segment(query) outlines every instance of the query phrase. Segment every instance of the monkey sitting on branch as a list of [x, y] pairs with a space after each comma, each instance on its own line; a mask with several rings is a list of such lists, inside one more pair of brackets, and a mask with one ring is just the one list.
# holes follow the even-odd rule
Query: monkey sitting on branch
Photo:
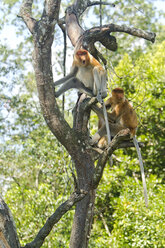
[[[113, 138], [119, 131], [120, 131], [127, 128], [129, 129], [131, 134], [131, 138], [133, 138], [133, 142], [135, 146], [138, 155], [141, 171], [143, 185], [145, 204], [147, 208], [148, 206], [148, 201], [147, 190], [144, 172], [144, 168], [141, 153], [139, 146], [139, 145], [135, 136], [137, 128], [138, 123], [136, 113], [132, 106], [129, 102], [125, 97], [124, 94], [124, 90], [121, 88], [116, 88], [112, 91], [112, 95], [105, 103], [106, 109], [112, 108], [111, 109], [111, 113], [107, 112], [110, 131]], [[105, 136], [106, 134], [106, 129], [104, 117], [103, 112], [101, 109], [96, 106], [94, 106], [91, 108], [95, 111], [99, 118], [99, 129], [96, 133], [92, 138], [90, 142], [91, 145], [96, 144], [98, 141], [98, 146], [101, 147], [105, 146], [106, 140]]]
[[79, 50], [75, 52], [71, 69], [71, 72], [65, 77], [59, 80], [54, 83], [55, 86], [62, 84], [64, 84], [56, 93], [55, 91], [55, 96], [58, 97], [69, 89], [74, 88], [78, 89], [80, 92], [85, 93], [90, 96], [97, 96], [98, 101], [102, 102], [102, 98], [104, 98], [107, 96], [106, 71], [102, 66], [87, 50], [83, 49], [79, 49]]
[[[124, 90], [121, 88], [115, 88], [112, 92], [112, 96], [105, 102], [106, 110], [112, 109], [111, 113], [107, 111], [109, 125], [111, 133], [111, 136], [114, 137], [120, 130], [124, 129], [129, 128], [131, 135], [131, 137], [135, 136], [136, 131], [138, 123], [136, 113], [135, 111], [124, 95]], [[97, 133], [92, 137], [91, 144], [96, 144], [98, 141], [98, 147], [103, 148], [104, 148], [106, 144], [107, 144], [105, 135], [106, 135], [105, 121], [104, 118], [103, 111], [96, 106], [93, 106], [92, 108], [94, 112], [98, 115], [99, 119], [99, 123], [98, 124], [99, 129]]]

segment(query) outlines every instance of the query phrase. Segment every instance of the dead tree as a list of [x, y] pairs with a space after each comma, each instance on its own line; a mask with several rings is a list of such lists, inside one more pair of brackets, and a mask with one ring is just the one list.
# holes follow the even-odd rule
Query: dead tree
[[[101, 27], [95, 27], [88, 30], [83, 30], [79, 23], [79, 18], [86, 9], [93, 5], [100, 4], [100, 1], [79, 0], [75, 0], [73, 5], [67, 7], [65, 17], [59, 20], [60, 0], [45, 0], [43, 12], [40, 20], [33, 19], [32, 10], [33, 0], [24, 0], [21, 7], [19, 16], [23, 19], [32, 36], [34, 45], [33, 62], [40, 104], [44, 118], [50, 130], [69, 153], [75, 165], [77, 176], [76, 180], [77, 188], [66, 202], [59, 206], [53, 215], [49, 217], [42, 229], [38, 233], [34, 240], [25, 246], [27, 248], [36, 248], [41, 247], [45, 239], [50, 232], [53, 226], [72, 206], [76, 204], [76, 208], [73, 223], [70, 240], [70, 248], [84, 248], [88, 247], [88, 241], [90, 236], [95, 198], [95, 191], [100, 181], [105, 166], [109, 156], [117, 149], [125, 147], [132, 147], [134, 144], [129, 141], [130, 135], [127, 129], [119, 133], [112, 141], [108, 149], [102, 150], [92, 148], [87, 142], [88, 138], [87, 125], [90, 116], [91, 106], [96, 99], [80, 97], [79, 103], [76, 106], [74, 117], [74, 124], [73, 129], [69, 126], [59, 108], [55, 96], [55, 92], [53, 82], [51, 52], [51, 48], [54, 38], [54, 30], [56, 25], [66, 29], [73, 46], [77, 49], [80, 47], [87, 49], [96, 58], [102, 60], [105, 65], [105, 60], [95, 47], [95, 42], [98, 41], [106, 48], [113, 51], [117, 50], [117, 42], [115, 37], [111, 35], [111, 32], [122, 32], [154, 42], [156, 34], [138, 29], [128, 27], [124, 25], [108, 24]], [[12, 234], [5, 235], [6, 232], [5, 227], [1, 231], [6, 238], [6, 242], [8, 242], [8, 246], [3, 243], [4, 247], [13, 247], [11, 248], [21, 247], [17, 241], [17, 246], [10, 244], [8, 237]], [[96, 167], [94, 165], [95, 160], [98, 160]], [[0, 240], [3, 241], [0, 235]]]

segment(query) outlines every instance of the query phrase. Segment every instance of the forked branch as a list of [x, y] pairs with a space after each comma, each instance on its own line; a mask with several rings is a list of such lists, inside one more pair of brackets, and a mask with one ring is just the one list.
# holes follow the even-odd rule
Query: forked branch
[[110, 36], [111, 32], [121, 32], [125, 33], [141, 38], [145, 39], [149, 41], [154, 42], [155, 40], [156, 34], [152, 32], [150, 32], [135, 28], [124, 25], [111, 24], [105, 25], [101, 27], [95, 27], [88, 30], [83, 30], [79, 23], [79, 17], [87, 8], [93, 4], [95, 4], [99, 2], [97, 1], [92, 2], [90, 1], [77, 1], [79, 0], [75, 1], [73, 5], [68, 8], [67, 8], [65, 21], [68, 35], [74, 47], [75, 45], [78, 50], [81, 46], [85, 48], [85, 49], [89, 49], [92, 54], [96, 56], [97, 54], [94, 44], [97, 41], [101, 42], [107, 49], [114, 51], [117, 49], [117, 43], [115, 37], [111, 35]]
[[62, 217], [65, 213], [71, 209], [73, 205], [79, 201], [84, 198], [87, 193], [86, 191], [82, 190], [79, 191], [81, 192], [75, 192], [71, 195], [69, 199], [60, 205], [57, 209], [47, 220], [45, 224], [38, 233], [35, 239], [30, 243], [26, 244], [24, 248], [40, 248], [42, 245], [45, 239], [49, 234], [53, 227]]
[[[115, 136], [111, 142], [109, 147], [99, 156], [99, 158], [95, 171], [94, 180], [93, 182], [94, 188], [98, 188], [97, 187], [102, 177], [103, 171], [105, 167], [108, 157], [110, 157], [113, 153], [116, 150], [121, 148], [130, 147], [134, 147], [134, 146], [133, 142], [130, 142], [130, 131], [127, 127], [127, 129], [122, 130]], [[140, 146], [143, 146], [143, 144], [140, 144]]]

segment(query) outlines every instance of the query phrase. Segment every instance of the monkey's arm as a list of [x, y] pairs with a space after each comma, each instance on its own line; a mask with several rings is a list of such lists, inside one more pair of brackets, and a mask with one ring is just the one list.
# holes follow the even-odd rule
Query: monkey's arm
[[112, 102], [111, 98], [113, 98], [111, 97], [109, 98], [108, 98], [105, 102], [106, 109], [109, 110], [111, 108]]
[[111, 122], [117, 122], [118, 123], [119, 122], [121, 118], [121, 114], [117, 114], [115, 108], [110, 114], [108, 111], [108, 121]]
[[72, 88], [78, 89], [82, 92], [92, 97], [94, 96], [92, 90], [89, 89], [85, 87], [83, 83], [81, 81], [74, 77], [71, 78], [67, 81], [66, 82], [56, 93], [55, 91], [55, 97], [59, 97], [62, 94], [68, 90]]
[[93, 105], [92, 106], [92, 110], [96, 113], [99, 118], [103, 118], [104, 119], [103, 109], [98, 107], [99, 106]]
[[[99, 106], [93, 105], [92, 108], [93, 111], [97, 114], [100, 119], [103, 118], [104, 120], [104, 116], [103, 109], [98, 107]], [[111, 113], [107, 112], [108, 118], [108, 122], [114, 122], [115, 120], [115, 115]]]
[[89, 145], [93, 145], [97, 143], [100, 139], [102, 137], [106, 135], [106, 126], [104, 125], [97, 131], [99, 132], [96, 132], [92, 138], [89, 143], [91, 144]]
[[78, 71], [78, 67], [77, 66], [73, 66], [75, 67], [72, 67], [71, 71], [68, 75], [61, 79], [55, 82], [54, 83], [55, 86], [65, 83], [67, 83], [65, 82], [71, 78], [75, 77]]

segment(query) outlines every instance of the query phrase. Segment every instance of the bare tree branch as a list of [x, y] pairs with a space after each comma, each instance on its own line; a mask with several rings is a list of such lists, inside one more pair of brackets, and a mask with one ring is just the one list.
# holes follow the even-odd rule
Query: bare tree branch
[[[65, 19], [68, 36], [70, 39], [73, 46], [75, 46], [75, 50], [79, 49], [83, 47], [91, 52], [91, 54], [97, 58], [97, 59], [100, 57], [98, 52], [94, 45], [95, 42], [98, 41], [102, 43], [106, 48], [110, 50], [115, 51], [117, 50], [117, 42], [115, 37], [109, 34], [112, 32], [121, 32], [125, 33], [154, 42], [155, 40], [156, 34], [154, 33], [135, 28], [124, 25], [110, 24], [89, 29], [89, 30], [84, 31], [80, 25], [78, 20], [79, 16], [86, 10], [86, 8], [93, 2], [85, 0], [87, 1], [76, 0], [73, 5], [72, 5], [67, 8], [66, 15], [66, 19]], [[104, 58], [100, 58], [103, 62], [106, 66], [106, 62]], [[98, 1], [94, 1], [93, 3], [98, 3]]]
[[19, 17], [23, 18], [24, 21], [28, 28], [31, 33], [33, 33], [33, 30], [36, 23], [36, 20], [32, 18], [32, 8], [33, 0], [26, 0], [28, 1], [23, 1], [23, 2], [20, 9]]
[[[44, 117], [50, 129], [60, 142], [65, 146], [68, 151], [73, 157], [77, 157], [81, 144], [79, 144], [77, 136], [65, 120], [58, 107], [56, 101], [55, 97], [55, 93], [53, 85], [53, 80], [51, 60], [51, 47], [53, 40], [54, 29], [56, 21], [58, 18], [60, 4], [60, 0], [53, 0], [49, 1], [45, 0], [45, 6], [41, 20], [37, 21], [34, 29], [31, 30], [33, 35], [34, 45], [33, 62], [38, 90], [40, 103]], [[26, 0], [22, 4], [20, 13], [22, 14], [22, 17], [28, 27], [29, 19], [26, 18], [28, 12], [28, 17], [31, 16], [32, 1]]]
[[[88, 1], [88, 7], [96, 5], [100, 5], [100, 1], [93, 1], [95, 2]], [[106, 2], [101, 2], [101, 5], [108, 5], [114, 7], [115, 7], [115, 4]]]
[[20, 248], [20, 245], [19, 240], [17, 234], [16, 227], [13, 218], [9, 209], [7, 205], [2, 198], [0, 194], [0, 247], [9, 248]]
[[69, 199], [60, 205], [57, 209], [47, 220], [45, 224], [38, 233], [35, 239], [30, 243], [26, 244], [24, 248], [40, 248], [42, 245], [46, 237], [48, 236], [52, 229], [55, 224], [61, 219], [63, 215], [71, 209], [73, 205], [85, 197], [85, 195], [89, 192], [83, 191], [85, 190], [80, 190], [80, 192], [75, 192], [71, 195]]
[[132, 27], [132, 28], [125, 25], [109, 24], [108, 25], [104, 25], [101, 27], [95, 27], [90, 29], [86, 31], [85, 32], [83, 35], [84, 39], [83, 37], [84, 42], [88, 42], [88, 43], [97, 41], [98, 40], [107, 33], [116, 32], [121, 32], [125, 33], [141, 38], [148, 40], [152, 42], [156, 41], [155, 40], [156, 34], [152, 32], [150, 32], [135, 28]]
[[122, 130], [114, 137], [109, 146], [108, 149], [107, 149], [103, 152], [99, 158], [97, 165], [95, 169], [94, 180], [93, 182], [94, 188], [98, 188], [97, 187], [101, 179], [103, 172], [105, 166], [108, 158], [109, 157], [113, 154], [114, 151], [120, 148], [130, 147], [134, 147], [134, 146], [133, 142], [130, 142], [130, 131], [127, 127], [127, 129]]
[[45, 0], [44, 4], [44, 8], [43, 12], [42, 17], [48, 16], [50, 21], [52, 20], [53, 21], [58, 19], [58, 12], [57, 10], [59, 9], [61, 1], [47, 0]]
[[[104, 150], [100, 148], [96, 147], [92, 147], [91, 155], [94, 161], [95, 161], [100, 158], [100, 155], [104, 153]], [[132, 148], [130, 147], [134, 148], [135, 147], [132, 141], [131, 143], [131, 140], [129, 141], [130, 140], [126, 141], [127, 140], [123, 141], [116, 146], [118, 147], [114, 150], [126, 148]], [[140, 147], [144, 147], [144, 143], [142, 142], [138, 142], [139, 146]]]

